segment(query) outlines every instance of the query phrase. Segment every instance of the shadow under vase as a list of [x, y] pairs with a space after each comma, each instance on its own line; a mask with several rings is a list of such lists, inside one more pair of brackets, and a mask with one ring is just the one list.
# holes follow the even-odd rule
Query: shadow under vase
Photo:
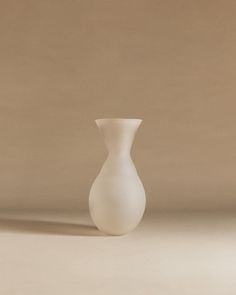
[[51, 221], [35, 220], [9, 219], [11, 218], [0, 218], [0, 232], [22, 233], [52, 235], [76, 236], [99, 237], [106, 236], [101, 232], [93, 225], [79, 224], [68, 223]]

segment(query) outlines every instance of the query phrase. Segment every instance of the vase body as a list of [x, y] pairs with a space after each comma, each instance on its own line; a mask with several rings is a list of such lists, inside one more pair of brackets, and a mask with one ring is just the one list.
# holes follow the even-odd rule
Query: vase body
[[98, 119], [96, 122], [104, 138], [106, 146], [108, 150], [108, 156], [99, 174], [95, 180], [91, 188], [89, 198], [89, 206], [91, 218], [99, 230], [107, 234], [116, 235], [120, 235], [125, 234], [133, 230], [141, 220], [145, 209], [146, 200], [145, 193], [142, 183], [137, 173], [136, 169], [130, 156], [131, 147], [137, 130], [142, 120], [136, 119]]

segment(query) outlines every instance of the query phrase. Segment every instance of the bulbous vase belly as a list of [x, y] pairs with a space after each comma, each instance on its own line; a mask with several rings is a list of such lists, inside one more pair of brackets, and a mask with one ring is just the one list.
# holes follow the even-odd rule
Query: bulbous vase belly
[[145, 210], [146, 198], [144, 188], [132, 160], [130, 156], [130, 151], [136, 131], [142, 120], [134, 119], [101, 119], [95, 121], [104, 137], [109, 154], [99, 174], [95, 180], [91, 188], [89, 198], [89, 206], [91, 218], [99, 230], [107, 234], [116, 235], [120, 235], [125, 234], [131, 231], [138, 225], [142, 218]]
[[146, 200], [143, 186], [138, 176], [127, 177], [117, 176], [107, 176], [99, 175], [92, 186], [89, 199], [89, 205], [91, 217], [95, 224], [102, 232], [113, 235], [120, 235], [125, 234], [133, 230], [140, 222], [144, 213]]

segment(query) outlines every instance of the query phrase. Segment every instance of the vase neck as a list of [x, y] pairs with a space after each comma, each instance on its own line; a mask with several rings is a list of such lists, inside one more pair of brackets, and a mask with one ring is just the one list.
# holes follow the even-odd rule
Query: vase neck
[[130, 151], [133, 143], [136, 132], [142, 120], [136, 119], [100, 119], [96, 121], [98, 127], [104, 138], [105, 143], [109, 153], [109, 156], [125, 156], [130, 155]]

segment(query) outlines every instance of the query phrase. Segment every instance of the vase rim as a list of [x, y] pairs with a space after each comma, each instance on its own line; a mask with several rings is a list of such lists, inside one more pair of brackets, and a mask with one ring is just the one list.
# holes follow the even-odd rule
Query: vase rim
[[118, 117], [120, 118], [99, 118], [95, 120], [96, 123], [104, 121], [108, 121], [121, 122], [126, 121], [126, 122], [130, 121], [131, 122], [142, 122], [142, 119], [136, 118], [122, 118]]

